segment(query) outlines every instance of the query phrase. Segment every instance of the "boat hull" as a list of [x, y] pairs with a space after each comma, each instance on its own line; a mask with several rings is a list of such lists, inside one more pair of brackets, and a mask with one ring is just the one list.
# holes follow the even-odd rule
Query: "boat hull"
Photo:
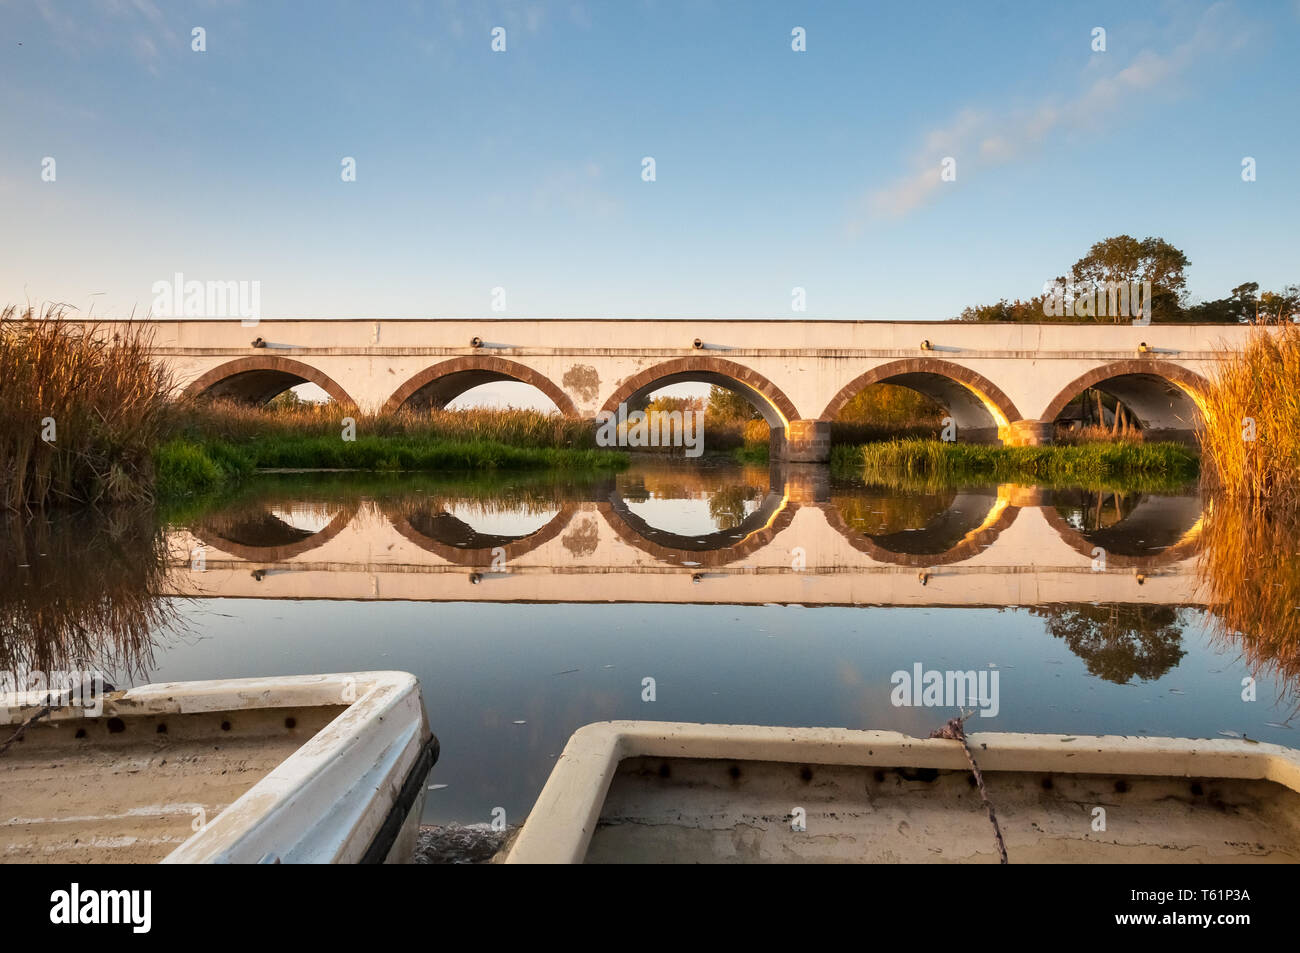
[[[584, 727], [570, 741], [507, 857], [507, 862], [755, 862], [996, 863], [999, 859], [993, 829], [959, 742], [912, 738], [892, 732], [613, 721]], [[1290, 749], [1244, 741], [978, 733], [969, 736], [1012, 861], [1045, 863], [1300, 862], [1300, 754]]]
[[[0, 826], [0, 858], [24, 862], [305, 863], [372, 863], [410, 859], [428, 774], [438, 755], [414, 675], [397, 672], [364, 672], [329, 675], [160, 683], [104, 695], [101, 711], [63, 705], [29, 726], [22, 741], [0, 757], [0, 794], [11, 815]], [[0, 700], [0, 723], [19, 724], [40, 708], [31, 697], [11, 696]]]

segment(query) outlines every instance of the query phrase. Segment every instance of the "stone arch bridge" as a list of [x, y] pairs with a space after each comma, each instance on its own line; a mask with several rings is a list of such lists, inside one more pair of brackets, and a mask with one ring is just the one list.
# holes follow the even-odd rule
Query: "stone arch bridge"
[[661, 386], [686, 381], [717, 384], [747, 396], [769, 423], [780, 458], [815, 463], [828, 458], [830, 423], [852, 397], [869, 384], [886, 382], [917, 390], [947, 406], [962, 440], [1033, 444], [1051, 441], [1054, 419], [1083, 390], [1091, 386], [1122, 400], [1151, 435], [1188, 438], [1198, 424], [1200, 394], [1224, 355], [1243, 346], [1250, 328], [1220, 325], [993, 324], [793, 320], [664, 320], [632, 319], [424, 319], [266, 320], [249, 327], [236, 320], [148, 321], [155, 354], [170, 366], [182, 390], [260, 403], [299, 383], [314, 382], [341, 403], [370, 411], [443, 406], [465, 391], [485, 382], [515, 380], [536, 386], [564, 415], [592, 419], [624, 402], [633, 407]]

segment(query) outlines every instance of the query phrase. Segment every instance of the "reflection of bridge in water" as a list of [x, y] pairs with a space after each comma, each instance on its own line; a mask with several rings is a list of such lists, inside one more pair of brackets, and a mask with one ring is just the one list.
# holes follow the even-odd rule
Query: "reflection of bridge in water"
[[[280, 506], [250, 503], [171, 533], [170, 592], [198, 597], [517, 602], [654, 602], [767, 604], [1007, 606], [1091, 602], [1200, 604], [1193, 565], [1202, 527], [1200, 501], [1194, 496], [1141, 496], [1099, 523], [1072, 494], [1009, 485], [981, 490], [950, 491], [918, 514], [893, 514], [869, 491], [833, 492], [823, 468], [788, 466], [774, 469], [768, 489], [748, 488], [747, 501], [721, 528], [701, 535], [657, 528], [611, 480], [521, 508], [510, 526], [474, 527], [475, 514], [434, 498]], [[201, 546], [204, 559], [196, 563], [191, 554]]]

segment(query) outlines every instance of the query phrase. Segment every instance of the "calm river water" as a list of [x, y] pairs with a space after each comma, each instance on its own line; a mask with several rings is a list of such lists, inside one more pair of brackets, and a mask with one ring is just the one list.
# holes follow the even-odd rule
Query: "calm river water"
[[644, 460], [613, 476], [266, 475], [228, 502], [157, 514], [64, 517], [10, 525], [2, 556], [3, 663], [95, 659], [114, 669], [118, 686], [149, 681], [387, 669], [416, 673], [442, 754], [429, 780], [425, 822], [487, 823], [501, 807], [512, 824], [523, 820], [572, 731], [595, 720], [630, 719], [892, 729], [923, 736], [955, 713], [950, 707], [896, 706], [892, 673], [916, 670], [997, 672], [996, 714], [971, 716], [972, 730], [1249, 738], [1296, 746], [1294, 663], [1214, 620], [1204, 606], [1223, 593], [1200, 569], [1211, 509], [1193, 490], [1156, 493], [1025, 487], [881, 487], [807, 468]]

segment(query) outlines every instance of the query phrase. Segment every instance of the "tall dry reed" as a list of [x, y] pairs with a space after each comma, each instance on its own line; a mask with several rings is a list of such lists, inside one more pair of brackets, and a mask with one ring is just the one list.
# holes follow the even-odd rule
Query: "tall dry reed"
[[1256, 329], [1244, 350], [1225, 361], [1203, 398], [1204, 424], [1201, 436], [1203, 456], [1203, 478], [1209, 489], [1235, 497], [1272, 501], [1274, 505], [1300, 505], [1300, 328], [1290, 324]]
[[110, 334], [99, 327], [66, 321], [64, 307], [22, 308], [11, 305], [0, 311], [0, 506], [12, 510], [29, 510], [51, 504], [119, 503], [151, 499], [153, 486], [153, 453], [163, 422], [172, 383], [166, 371], [150, 357], [150, 337], [141, 329]]

